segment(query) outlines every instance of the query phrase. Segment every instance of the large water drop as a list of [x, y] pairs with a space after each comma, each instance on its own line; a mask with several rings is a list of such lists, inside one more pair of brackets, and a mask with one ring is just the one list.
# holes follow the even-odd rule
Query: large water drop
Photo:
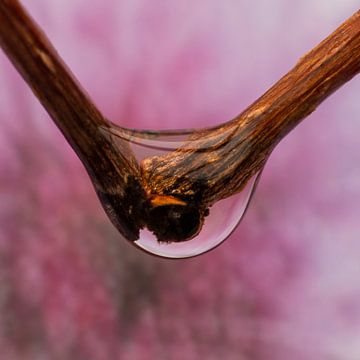
[[[194, 232], [194, 235], [185, 241], [178, 241], [171, 239], [163, 240], [158, 237], [162, 230], [152, 231], [145, 226], [140, 232], [140, 237], [132, 243], [140, 249], [157, 256], [168, 258], [186, 258], [196, 256], [206, 252], [216, 247], [227, 239], [235, 229], [243, 217], [256, 187], [260, 171], [248, 181], [241, 191], [231, 196], [216, 202], [210, 207], [205, 215], [201, 228], [196, 229], [197, 220], [192, 213], [179, 213], [176, 222], [176, 209], [181, 207], [174, 198], [175, 205], [171, 205], [174, 219], [173, 232], [179, 231], [176, 227], [182, 226], [185, 232]], [[106, 130], [114, 140], [125, 142], [129, 145], [139, 164], [146, 159], [163, 156], [190, 143], [192, 139], [193, 130], [167, 131], [144, 131], [123, 129], [115, 126]], [[153, 211], [155, 217], [161, 218], [164, 207], [160, 205]]]

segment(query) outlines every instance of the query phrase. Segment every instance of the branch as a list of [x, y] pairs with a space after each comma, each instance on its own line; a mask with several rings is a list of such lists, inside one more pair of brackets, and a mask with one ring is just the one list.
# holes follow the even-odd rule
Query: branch
[[323, 101], [336, 90], [356, 75], [360, 70], [360, 11], [358, 11], [315, 48], [299, 60], [295, 67], [247, 109], [232, 121], [211, 129], [200, 130], [192, 136], [192, 141], [173, 152], [165, 155], [144, 160], [141, 165], [144, 183], [149, 192], [159, 195], [177, 196], [189, 204], [195, 204], [201, 214], [206, 214], [206, 209], [217, 201], [228, 197], [242, 190], [248, 180], [261, 170], [270, 154], [279, 141], [307, 116]]
[[[202, 202], [208, 206], [241, 190], [248, 180], [262, 168], [269, 155], [278, 142], [302, 120], [316, 109], [318, 105], [336, 90], [357, 74], [360, 70], [360, 11], [358, 11], [327, 38], [311, 51], [300, 59], [296, 66], [261, 97], [235, 119], [216, 128], [198, 131], [193, 137], [193, 141], [172, 153], [165, 156], [148, 159], [141, 164], [148, 188], [154, 188], [159, 193], [169, 194], [178, 192], [183, 196], [201, 196]], [[201, 186], [194, 184], [194, 179], [202, 179]]]
[[[295, 67], [260, 98], [234, 120], [214, 128], [196, 131], [184, 146], [167, 155], [145, 159], [138, 165], [127, 142], [123, 140], [114, 141], [99, 128], [111, 128], [112, 124], [106, 120], [80, 87], [63, 64], [56, 52], [34, 22], [26, 13], [17, 0], [0, 0], [0, 45], [39, 99], [85, 165], [105, 210], [114, 224], [128, 240], [136, 240], [139, 236], [139, 230], [146, 226], [156, 235], [159, 241], [182, 241], [191, 239], [200, 231], [209, 207], [217, 201], [228, 197], [241, 190], [252, 176], [261, 170], [271, 152], [279, 141], [331, 94], [357, 74], [360, 70], [360, 12], [358, 11], [325, 40], [301, 59]], [[191, 228], [185, 228], [190, 218]]]
[[139, 229], [143, 227], [143, 223], [138, 212], [141, 212], [141, 200], [145, 201], [145, 195], [141, 187], [139, 176], [139, 167], [129, 147], [128, 143], [119, 141], [116, 146], [98, 129], [111, 126], [74, 79], [73, 75], [65, 66], [48, 40], [17, 0], [0, 0], [0, 44], [7, 55], [62, 132], [85, 166], [88, 172], [104, 208], [113, 223], [128, 240], [135, 240], [139, 235]]

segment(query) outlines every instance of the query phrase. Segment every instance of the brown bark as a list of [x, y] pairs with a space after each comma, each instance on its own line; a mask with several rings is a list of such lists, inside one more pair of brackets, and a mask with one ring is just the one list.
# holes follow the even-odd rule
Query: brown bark
[[360, 71], [360, 11], [357, 12], [314, 49], [300, 59], [294, 68], [261, 97], [235, 119], [218, 127], [196, 131], [183, 146], [166, 155], [146, 159], [138, 166], [127, 142], [123, 140], [112, 141], [111, 136], [100, 130], [111, 126], [77, 84], [48, 41], [16, 0], [0, 0], [0, 44], [23, 77], [28, 83], [85, 165], [106, 211], [113, 222], [127, 239], [136, 240], [142, 227], [146, 226], [155, 233], [159, 241], [181, 241], [191, 239], [199, 232], [209, 208], [213, 203], [239, 192], [253, 175], [261, 170], [271, 152], [278, 142], [326, 98]]
[[241, 190], [248, 180], [261, 169], [276, 144], [303, 119], [317, 108], [321, 102], [360, 71], [360, 11], [358, 11], [332, 34], [315, 48], [300, 59], [294, 68], [261, 97], [235, 119], [214, 129], [202, 130], [193, 135], [192, 141], [170, 154], [145, 160], [142, 164], [143, 175], [149, 188], [156, 189], [156, 193], [171, 195], [177, 194], [183, 198], [200, 197], [204, 205], [208, 206]]
[[101, 200], [103, 207], [114, 224], [127, 239], [134, 240], [138, 238], [139, 230], [143, 225], [139, 211], [145, 198], [139, 180], [139, 167], [127, 143], [119, 141], [114, 145], [100, 128], [109, 127], [110, 125], [86, 94], [75, 81], [73, 76], [63, 63], [48, 40], [17, 0], [0, 0], [0, 44], [7, 55], [62, 132], [85, 166], [93, 182], [96, 191]]

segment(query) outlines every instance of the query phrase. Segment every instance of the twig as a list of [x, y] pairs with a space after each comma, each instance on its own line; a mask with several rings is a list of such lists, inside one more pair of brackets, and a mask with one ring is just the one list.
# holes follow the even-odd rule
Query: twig
[[143, 225], [142, 217], [138, 213], [142, 205], [141, 199], [145, 200], [139, 179], [139, 167], [126, 142], [119, 141], [115, 146], [98, 128], [111, 126], [77, 83], [71, 73], [65, 66], [48, 40], [17, 0], [0, 0], [0, 45], [14, 65], [33, 91], [83, 162], [94, 184], [96, 190], [108, 215], [115, 225], [127, 239], [132, 240], [138, 238], [139, 230]]
[[111, 126], [77, 84], [48, 41], [21, 6], [17, 0], [0, 0], [0, 44], [20, 73], [28, 83], [85, 165], [105, 209], [112, 221], [128, 240], [137, 240], [140, 229], [146, 226], [153, 231], [160, 241], [181, 241], [190, 239], [200, 231], [209, 207], [215, 202], [239, 192], [251, 177], [261, 170], [269, 155], [278, 142], [326, 98], [360, 71], [360, 12], [358, 11], [325, 40], [302, 58], [293, 69], [252, 105], [235, 119], [216, 128], [201, 130], [194, 133], [191, 140], [182, 147], [164, 156], [145, 159], [139, 166], [126, 142], [120, 140], [115, 143], [99, 129]]
[[[216, 128], [200, 131], [193, 136], [193, 142], [165, 156], [148, 159], [142, 163], [143, 173], [149, 187], [156, 188], [158, 193], [174, 194], [178, 193], [184, 196], [201, 196], [204, 203], [209, 205], [220, 199], [225, 198], [240, 190], [252, 176], [261, 169], [274, 147], [287, 134], [302, 120], [316, 109], [318, 105], [336, 90], [357, 74], [360, 70], [360, 11], [358, 11], [318, 46], [301, 58], [295, 67], [260, 98], [235, 119]], [[204, 179], [201, 188], [192, 179]]]

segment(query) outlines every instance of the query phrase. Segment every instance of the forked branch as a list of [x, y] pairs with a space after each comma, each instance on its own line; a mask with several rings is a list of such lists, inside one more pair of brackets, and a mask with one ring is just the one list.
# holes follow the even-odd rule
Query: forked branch
[[[154, 232], [159, 241], [182, 241], [191, 239], [200, 231], [209, 207], [217, 201], [228, 197], [241, 190], [250, 178], [262, 168], [269, 155], [278, 142], [325, 99], [360, 71], [360, 11], [357, 12], [315, 48], [299, 60], [295, 67], [247, 109], [232, 121], [211, 129], [197, 130], [192, 136], [191, 141], [169, 154], [159, 157], [148, 158], [138, 165], [127, 143], [120, 140], [115, 143], [99, 129], [111, 126], [76, 82], [44, 35], [17, 0], [0, 0], [0, 45], [39, 99], [85, 165], [105, 209], [111, 220], [128, 240], [136, 240], [139, 236], [139, 230], [145, 226]], [[191, 229], [185, 227], [190, 217], [192, 221]]]

